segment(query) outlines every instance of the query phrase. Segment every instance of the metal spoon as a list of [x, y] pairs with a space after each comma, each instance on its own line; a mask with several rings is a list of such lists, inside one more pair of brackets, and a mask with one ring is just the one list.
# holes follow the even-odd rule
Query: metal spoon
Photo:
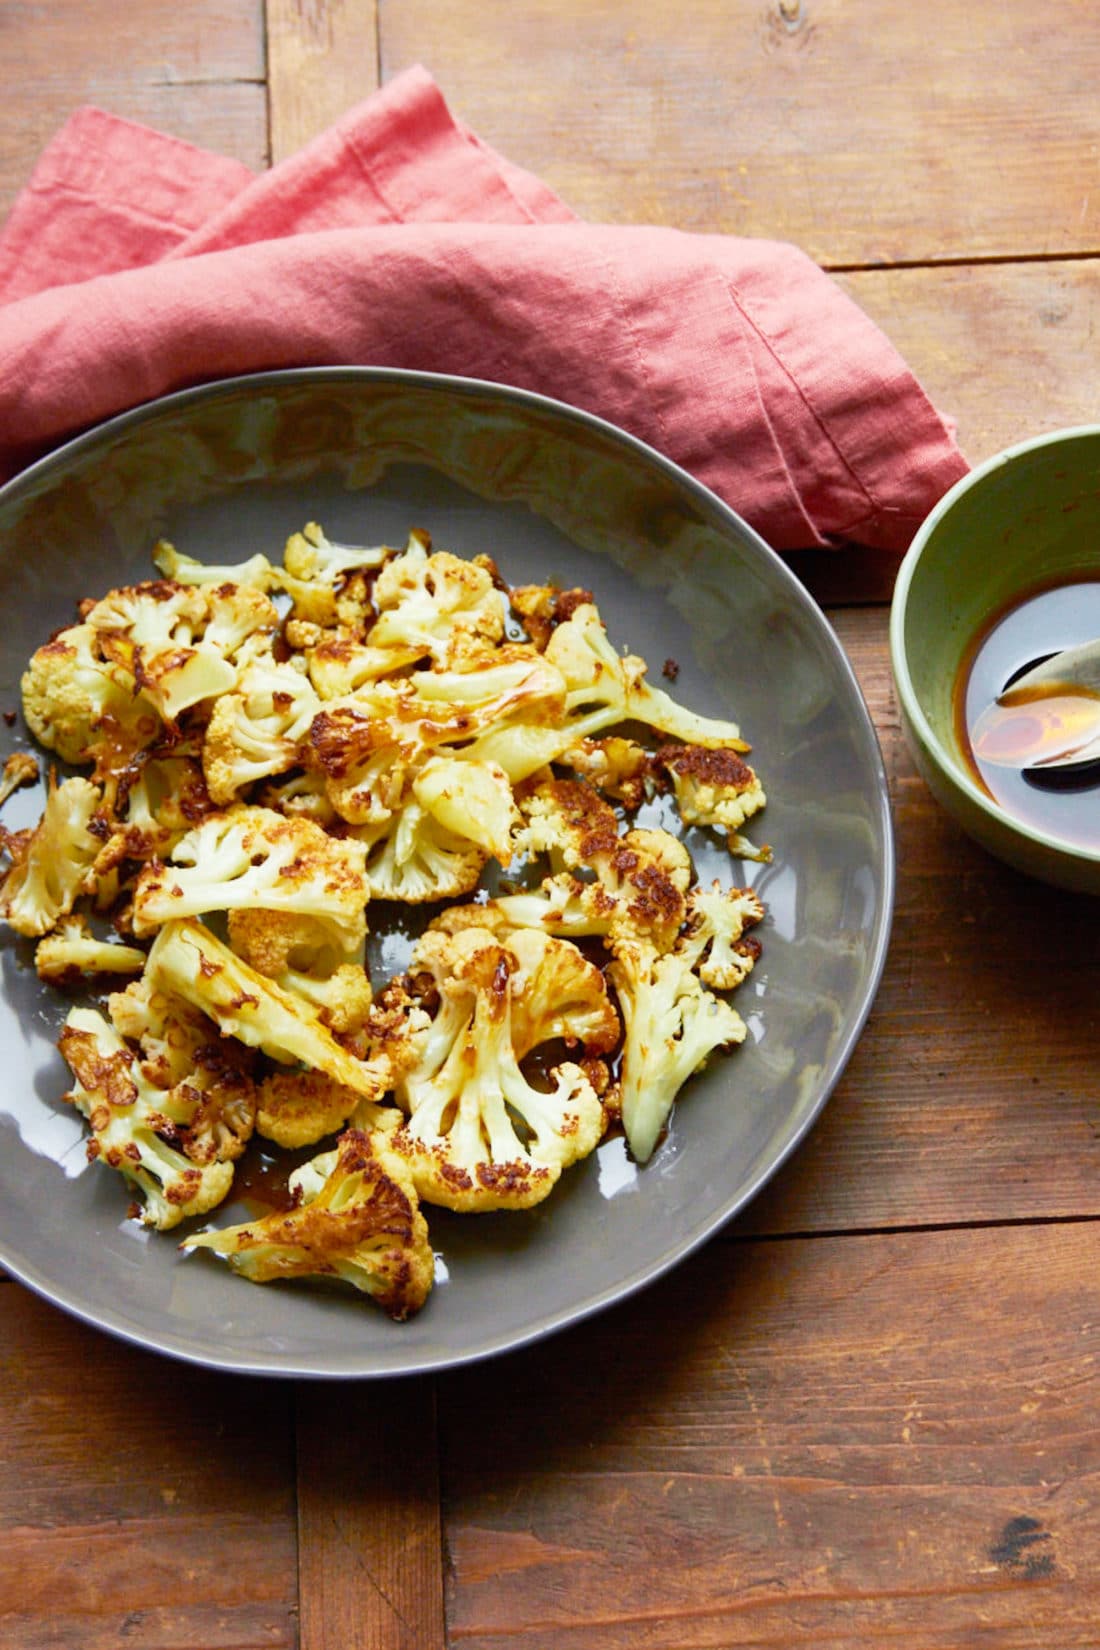
[[1005, 709], [1030, 704], [1038, 705], [1062, 693], [1079, 699], [1095, 698], [1097, 702], [1096, 730], [1075, 745], [1043, 755], [1043, 737], [1037, 737], [1034, 752], [1020, 752], [1017, 764], [1025, 773], [1037, 775], [1088, 767], [1100, 762], [1100, 642], [1100, 638], [1058, 651], [1010, 681], [996, 702]]
[[1055, 686], [1081, 689], [1100, 696], [1100, 638], [1055, 652], [1012, 680], [1000, 696], [999, 702], [1014, 702], [1034, 689]]

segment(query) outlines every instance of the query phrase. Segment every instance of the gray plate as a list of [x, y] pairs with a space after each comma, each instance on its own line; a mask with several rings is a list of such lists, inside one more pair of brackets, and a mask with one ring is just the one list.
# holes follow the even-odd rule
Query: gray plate
[[[656, 683], [667, 658], [679, 664], [675, 696], [702, 712], [739, 720], [770, 797], [760, 834], [775, 848], [770, 867], [733, 867], [737, 880], [754, 880], [768, 906], [762, 961], [736, 998], [751, 1031], [746, 1044], [693, 1080], [653, 1161], [639, 1172], [614, 1140], [564, 1178], [547, 1203], [529, 1213], [470, 1217], [428, 1211], [442, 1277], [422, 1315], [400, 1327], [357, 1298], [301, 1283], [251, 1287], [209, 1255], [180, 1256], [174, 1242], [126, 1219], [127, 1193], [116, 1175], [84, 1161], [82, 1120], [60, 1101], [68, 1076], [54, 1045], [66, 1004], [36, 980], [29, 943], [5, 935], [0, 1021], [5, 1077], [0, 1107], [0, 1261], [29, 1287], [88, 1322], [148, 1347], [225, 1370], [334, 1377], [378, 1376], [443, 1368], [516, 1347], [601, 1309], [667, 1271], [745, 1205], [809, 1129], [854, 1048], [879, 980], [892, 916], [893, 852], [885, 783], [875, 737], [848, 663], [817, 607], [762, 541], [707, 490], [651, 450], [596, 419], [528, 394], [468, 381], [371, 369], [313, 369], [260, 375], [184, 392], [125, 415], [67, 445], [0, 490], [0, 711], [16, 710], [25, 658], [52, 629], [72, 621], [76, 599], [152, 573], [149, 546], [160, 533], [202, 560], [236, 561], [260, 549], [278, 559], [286, 535], [313, 517], [337, 540], [401, 542], [415, 524], [461, 555], [490, 551], [509, 581], [583, 584], [594, 591], [614, 642], [648, 658]], [[701, 876], [730, 875], [728, 856], [706, 833], [689, 839]], [[11, 827], [36, 819], [42, 797], [26, 791], [4, 807]], [[10, 748], [26, 742], [20, 720], [6, 737]]]

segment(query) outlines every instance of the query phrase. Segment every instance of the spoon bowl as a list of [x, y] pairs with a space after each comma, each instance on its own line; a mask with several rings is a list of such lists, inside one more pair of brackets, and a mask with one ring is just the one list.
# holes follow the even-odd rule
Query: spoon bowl
[[1100, 638], [1057, 651], [1012, 679], [992, 708], [992, 722], [1016, 711], [1019, 722], [1030, 724], [1022, 739], [1006, 742], [1013, 754], [1006, 761], [1028, 773], [1047, 773], [1053, 770], [1076, 770], [1094, 766], [1100, 758]]

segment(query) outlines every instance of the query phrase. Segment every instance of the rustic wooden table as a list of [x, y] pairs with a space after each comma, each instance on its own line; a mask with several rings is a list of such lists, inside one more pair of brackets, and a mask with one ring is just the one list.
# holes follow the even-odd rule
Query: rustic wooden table
[[[13, 1649], [438, 1650], [768, 1646], [1057, 1649], [1100, 1645], [1100, 1305], [1100, 1022], [1096, 907], [1013, 877], [959, 835], [935, 808], [902, 747], [888, 669], [885, 604], [894, 568], [862, 555], [805, 567], [858, 671], [882, 741], [895, 810], [901, 870], [892, 955], [875, 1009], [849, 1070], [811, 1138], [748, 1213], [703, 1252], [638, 1299], [532, 1350], [438, 1380], [340, 1386], [229, 1379], [148, 1356], [74, 1323], [10, 1281], [0, 1284], [0, 1643]], [[291, 151], [395, 71], [422, 60], [462, 118], [511, 158], [541, 173], [582, 216], [789, 238], [808, 250], [881, 324], [958, 427], [972, 461], [1028, 434], [1095, 418], [1100, 263], [1100, 27], [1083, 0], [1016, 1], [701, 0], [693, 7], [608, 0], [61, 0], [0, 0], [0, 212], [9, 205], [45, 141], [78, 102], [93, 102], [260, 166]]]

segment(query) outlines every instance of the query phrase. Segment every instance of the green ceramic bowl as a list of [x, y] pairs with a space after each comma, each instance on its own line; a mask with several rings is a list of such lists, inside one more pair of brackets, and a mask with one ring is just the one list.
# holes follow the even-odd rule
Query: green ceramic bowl
[[1100, 893], [1100, 855], [1022, 822], [1000, 807], [975, 780], [956, 735], [953, 692], [971, 644], [994, 615], [1046, 582], [1100, 576], [1100, 425], [1054, 432], [1013, 446], [970, 473], [949, 491], [921, 526], [899, 571], [892, 607], [890, 637], [892, 664], [904, 731], [922, 776], [942, 806], [983, 847], [1012, 866], [1048, 882], [1079, 891]]

